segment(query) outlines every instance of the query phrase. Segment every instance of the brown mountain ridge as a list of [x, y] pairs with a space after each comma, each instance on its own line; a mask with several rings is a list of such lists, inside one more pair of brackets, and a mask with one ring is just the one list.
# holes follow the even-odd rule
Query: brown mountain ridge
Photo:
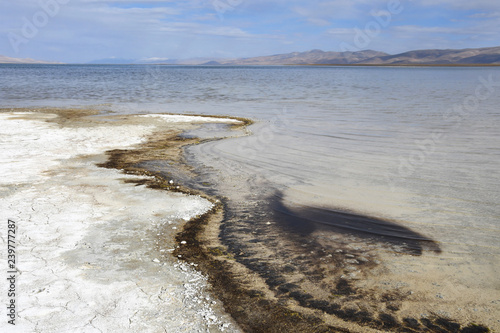
[[[315, 50], [274, 55], [232, 59], [216, 59], [204, 58], [181, 60], [172, 60], [154, 63], [177, 65], [292, 65], [406, 65], [500, 65], [500, 46], [495, 47], [459, 49], [439, 49], [417, 50], [391, 55], [384, 52], [369, 50], [339, 52]], [[0, 55], [0, 63], [21, 64], [57, 64], [57, 62], [50, 62], [24, 58], [13, 58]], [[146, 62], [139, 60], [120, 60], [124, 64], [152, 64], [152, 62]], [[118, 63], [115, 58], [113, 62], [98, 61], [94, 63]]]
[[462, 49], [448, 49], [444, 50], [436, 49], [410, 51], [394, 55], [390, 55], [386, 53], [372, 50], [365, 50], [353, 52], [327, 52], [320, 50], [313, 50], [305, 52], [297, 52], [267, 56], [226, 60], [215, 60], [204, 64], [209, 65], [323, 65], [330, 65], [334, 64], [343, 65], [452, 65], [500, 65], [500, 47], [490, 47], [488, 48]]
[[59, 62], [54, 62], [48, 61], [36, 60], [29, 58], [16, 58], [0, 55], [0, 64], [62, 64]]

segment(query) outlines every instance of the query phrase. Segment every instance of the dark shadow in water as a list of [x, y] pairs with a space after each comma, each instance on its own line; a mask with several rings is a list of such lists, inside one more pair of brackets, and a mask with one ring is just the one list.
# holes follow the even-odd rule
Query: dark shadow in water
[[378, 242], [400, 247], [406, 252], [413, 255], [421, 255], [425, 249], [437, 253], [442, 253], [439, 245], [433, 240], [410, 229], [400, 225], [396, 222], [354, 213], [341, 211], [327, 208], [321, 208], [305, 206], [291, 209], [285, 206], [282, 200], [279, 192], [270, 201], [270, 208], [274, 215], [275, 220], [287, 231], [306, 236], [319, 229], [326, 232], [330, 231], [332, 232], [352, 235], [372, 241]]

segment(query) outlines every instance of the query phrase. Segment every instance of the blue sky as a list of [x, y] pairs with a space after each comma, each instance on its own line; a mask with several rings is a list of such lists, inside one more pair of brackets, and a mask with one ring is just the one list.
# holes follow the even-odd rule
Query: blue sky
[[442, 48], [458, 48], [500, 46], [500, 0], [258, 0], [186, 0], [182, 1], [80, 0], [0, 0], [0, 55], [67, 62], [86, 62], [96, 59], [111, 58], [138, 59], [159, 58], [182, 59], [199, 57], [222, 58], [245, 57], [321, 49], [327, 51], [373, 49], [393, 54], [415, 49]]

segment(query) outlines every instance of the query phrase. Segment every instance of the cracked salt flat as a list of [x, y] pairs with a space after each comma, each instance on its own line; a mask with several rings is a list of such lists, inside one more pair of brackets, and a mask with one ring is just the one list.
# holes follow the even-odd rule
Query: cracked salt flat
[[[18, 315], [15, 328], [2, 318], [0, 325], [0, 332], [203, 332], [238, 331], [229, 316], [224, 313], [220, 304], [206, 292], [206, 279], [189, 265], [166, 256], [167, 250], [175, 246], [173, 239], [174, 228], [192, 216], [202, 213], [211, 207], [211, 203], [198, 197], [153, 190], [124, 183], [119, 179], [132, 178], [117, 171], [95, 167], [95, 162], [102, 162], [102, 155], [96, 155], [107, 149], [123, 148], [140, 142], [155, 129], [150, 126], [122, 126], [68, 129], [37, 120], [14, 119], [27, 114], [0, 114], [2, 163], [0, 170], [4, 176], [1, 181], [1, 220], [14, 219], [18, 227], [16, 252], [18, 261], [17, 302]], [[1, 304], [7, 304], [6, 293], [0, 293]], [[161, 246], [158, 240], [158, 230], [163, 230]], [[2, 247], [6, 248], [4, 230], [2, 230]]]

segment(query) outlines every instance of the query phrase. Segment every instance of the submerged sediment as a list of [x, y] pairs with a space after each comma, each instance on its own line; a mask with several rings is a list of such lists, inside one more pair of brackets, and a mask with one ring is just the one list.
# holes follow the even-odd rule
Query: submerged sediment
[[219, 208], [198, 219], [189, 222], [177, 237], [178, 243], [187, 238], [192, 240], [189, 246], [180, 246], [176, 252], [188, 261], [192, 260], [200, 264], [200, 268], [207, 273], [214, 291], [223, 301], [227, 310], [247, 332], [358, 332], [381, 331], [410, 332], [488, 332], [486, 327], [473, 324], [462, 324], [458, 321], [435, 314], [430, 316], [401, 316], [401, 311], [414, 301], [415, 295], [404, 288], [370, 289], [359, 287], [359, 282], [370, 278], [370, 274], [383, 268], [377, 258], [375, 248], [379, 246], [376, 241], [368, 242], [353, 235], [332, 241], [323, 239], [306, 237], [302, 234], [286, 232], [274, 219], [266, 214], [268, 202], [260, 212], [258, 207], [247, 213], [252, 220], [239, 216], [239, 223], [228, 214], [230, 203], [226, 200], [222, 204], [225, 209]]

